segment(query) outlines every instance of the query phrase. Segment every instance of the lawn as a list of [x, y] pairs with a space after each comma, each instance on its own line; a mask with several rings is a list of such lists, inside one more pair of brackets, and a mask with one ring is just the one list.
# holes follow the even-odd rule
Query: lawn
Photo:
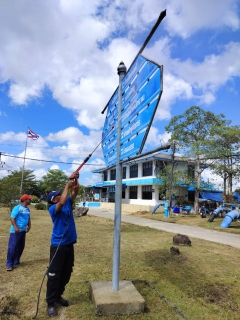
[[[121, 234], [121, 255], [120, 280], [131, 280], [145, 300], [146, 304], [144, 313], [139, 315], [99, 317], [103, 320], [124, 319], [154, 320], [165, 319], [173, 320], [182, 319], [194, 320], [203, 319], [219, 320], [224, 319], [239, 319], [240, 305], [240, 281], [239, 272], [240, 258], [239, 251], [235, 248], [192, 238], [192, 247], [179, 247], [180, 255], [173, 255], [169, 252], [172, 245], [173, 234], [148, 228], [122, 223]], [[4, 209], [0, 209], [1, 220], [0, 231], [1, 240], [0, 247], [2, 253], [0, 259], [2, 270], [0, 277], [0, 305], [1, 319], [32, 319], [36, 312], [38, 291], [48, 264], [49, 254], [49, 244], [52, 225], [47, 211], [37, 211], [32, 206], [32, 228], [27, 237], [25, 250], [22, 257], [21, 264], [11, 272], [5, 271], [6, 253], [10, 226], [8, 212]], [[89, 285], [91, 281], [111, 281], [112, 273], [113, 221], [92, 216], [76, 218], [78, 241], [75, 247], [75, 264], [73, 273], [64, 295], [70, 302], [70, 308], [58, 307], [59, 316], [55, 318], [68, 320], [83, 319], [100, 319], [94, 313], [93, 304], [89, 296]], [[46, 279], [45, 277], [40, 297], [38, 315], [36, 319], [47, 319], [45, 298], [46, 286]], [[195, 220], [188, 217], [186, 221]], [[2, 314], [3, 310], [10, 314]], [[156, 218], [157, 214], [151, 217]]]

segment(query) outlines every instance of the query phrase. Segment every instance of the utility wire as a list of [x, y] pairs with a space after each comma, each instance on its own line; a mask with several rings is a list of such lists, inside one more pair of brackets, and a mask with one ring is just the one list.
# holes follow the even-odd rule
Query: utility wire
[[[69, 162], [53, 161], [48, 160], [44, 160], [29, 158], [25, 158], [25, 159], [34, 161], [45, 162], [56, 163], [69, 164], [73, 164], [80, 165], [80, 163]], [[0, 152], [1, 155], [3, 156], [15, 158], [24, 159], [24, 157], [10, 155], [4, 154]], [[99, 166], [103, 166], [103, 164], [87, 164], [85, 165]]]

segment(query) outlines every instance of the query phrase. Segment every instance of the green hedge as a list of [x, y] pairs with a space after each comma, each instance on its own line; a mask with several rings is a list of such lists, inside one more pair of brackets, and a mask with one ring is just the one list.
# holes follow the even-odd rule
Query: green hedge
[[34, 203], [38, 203], [39, 202], [39, 198], [37, 196], [33, 196], [31, 202]]
[[35, 209], [38, 210], [46, 210], [47, 208], [46, 204], [42, 203], [38, 203], [35, 205]]

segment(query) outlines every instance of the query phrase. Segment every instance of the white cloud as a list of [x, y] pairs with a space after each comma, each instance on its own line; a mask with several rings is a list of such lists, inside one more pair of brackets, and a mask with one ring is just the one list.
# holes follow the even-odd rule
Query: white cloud
[[194, 87], [199, 89], [206, 90], [211, 90], [214, 92], [222, 85], [234, 77], [240, 77], [240, 61], [236, 57], [240, 56], [240, 43], [234, 43], [232, 42], [222, 48], [221, 52], [217, 55], [218, 54], [213, 54], [205, 57], [204, 61], [202, 63], [196, 62], [189, 60], [184, 61], [180, 61], [176, 59], [171, 61], [172, 66], [171, 71], [175, 73]]
[[236, 30], [240, 28], [240, 20], [238, 14], [237, 15], [239, 2], [236, 0], [217, 0], [217, 4], [215, 0], [186, 0], [181, 2], [174, 0], [169, 0], [167, 6], [167, 13], [168, 19], [165, 20], [166, 28], [172, 35], [176, 34], [184, 38], [186, 38], [201, 29], [211, 29], [227, 27], [233, 30]]
[[14, 104], [21, 104], [21, 105], [25, 104], [32, 98], [36, 98], [40, 97], [41, 93], [41, 87], [37, 85], [30, 86], [22, 85], [12, 84], [9, 91], [9, 96], [12, 100]]
[[[202, 56], [202, 61], [195, 61], [190, 54], [181, 59], [172, 54], [177, 36], [189, 41], [198, 31], [209, 30], [216, 30], [216, 34], [222, 30], [237, 31], [240, 27], [238, 12], [239, 1], [233, 0], [216, 0], [187, 0], [183, 1], [171, 0], [132, 0], [102, 0], [80, 1], [57, 0], [32, 2], [25, 0], [11, 0], [0, 2], [0, 39], [1, 43], [0, 60], [0, 84], [8, 83], [10, 88], [8, 94], [12, 105], [30, 107], [29, 102], [42, 96], [46, 88], [50, 90], [53, 98], [63, 107], [73, 113], [79, 125], [89, 129], [89, 133], [85, 134], [77, 128], [71, 127], [50, 133], [46, 138], [40, 137], [37, 142], [38, 148], [28, 140], [27, 157], [51, 160], [58, 154], [61, 161], [66, 161], [70, 158], [79, 163], [97, 146], [101, 139], [101, 129], [104, 123], [105, 117], [101, 112], [118, 85], [117, 67], [122, 60], [128, 69], [141, 46], [144, 37], [148, 34], [162, 10], [167, 9], [167, 15], [160, 26], [162, 37], [155, 38], [144, 51], [144, 55], [164, 65], [163, 94], [147, 141], [149, 145], [157, 146], [161, 139], [165, 140], [169, 136], [159, 134], [160, 130], [155, 124], [171, 118], [172, 109], [175, 103], [180, 100], [188, 102], [196, 99], [200, 104], [209, 105], [216, 100], [217, 90], [240, 76], [240, 43], [232, 42], [216, 47], [214, 51]], [[17, 155], [23, 155], [24, 149], [25, 133], [0, 133], [0, 141], [14, 141], [23, 143], [23, 148]], [[36, 167], [38, 176], [51, 165], [25, 160], [28, 168]], [[11, 158], [10, 163], [14, 167], [22, 165], [22, 160]], [[94, 157], [101, 157], [101, 148], [94, 153]], [[6, 111], [0, 111], [0, 116], [7, 116]], [[91, 169], [86, 166], [82, 172]], [[74, 165], [68, 171], [74, 170]], [[53, 168], [60, 166], [53, 164]]]
[[[114, 39], [110, 37], [116, 30], [120, 35], [126, 28], [131, 28], [131, 34], [145, 30], [149, 30], [162, 10], [167, 9], [167, 16], [163, 21], [163, 26], [171, 33], [186, 37], [200, 29], [207, 28], [217, 28], [226, 26], [234, 30], [239, 29], [239, 18], [236, 13], [237, 0], [219, 0], [217, 8], [214, 1], [185, 0], [184, 4], [174, 0], [162, 2], [160, 7], [158, 0], [144, 1], [104, 1], [97, 0], [89, 2], [69, 1], [57, 1], [33, 3], [12, 0], [3, 4], [0, 16], [0, 38], [1, 42], [0, 65], [1, 69], [0, 78], [2, 82], [13, 80], [9, 92], [9, 96], [14, 104], [22, 105], [34, 98], [39, 98], [46, 86], [52, 90], [53, 96], [62, 106], [71, 110], [75, 113], [78, 123], [92, 129], [100, 129], [104, 122], [104, 117], [101, 112], [119, 83], [116, 71], [119, 62], [123, 60], [128, 68], [138, 51], [138, 47], [129, 40], [119, 37]], [[213, 102], [215, 90], [233, 76], [239, 76], [239, 59], [231, 59], [239, 54], [239, 44], [229, 44], [224, 54], [217, 56], [213, 55], [205, 58], [205, 62], [197, 64], [191, 60], [179, 61], [170, 57], [171, 47], [169, 39], [165, 38], [156, 42], [153, 48], [145, 50], [151, 56], [164, 65], [166, 74], [164, 80], [164, 93], [162, 99], [161, 109], [156, 116], [160, 119], [170, 118], [170, 104], [180, 98], [188, 99], [192, 97], [191, 86], [209, 91], [198, 99], [208, 104]], [[101, 42], [107, 43], [102, 49]]]
[[163, 146], [167, 143], [171, 136], [169, 133], [165, 132], [164, 134], [160, 134], [158, 133], [158, 129], [156, 127], [152, 126], [149, 132], [147, 140], [147, 144], [152, 146], [153, 147], [158, 147]]
[[50, 133], [46, 140], [48, 141], [60, 143], [65, 143], [61, 146], [59, 145], [54, 149], [57, 149], [58, 153], [61, 148], [66, 155], [68, 152], [68, 157], [76, 157], [76, 154], [79, 154], [80, 158], [83, 159], [90, 153], [94, 151], [94, 155], [98, 155], [100, 151], [100, 147], [96, 149], [102, 139], [101, 132], [97, 131], [90, 131], [89, 135], [85, 135], [77, 128], [73, 127], [69, 127], [69, 128], [59, 131], [55, 133]]
[[97, 182], [101, 181], [101, 177], [100, 174], [93, 174], [90, 178], [86, 178], [82, 181], [84, 182], [81, 182], [81, 177], [80, 179], [80, 183], [84, 185], [85, 186], [89, 186]]

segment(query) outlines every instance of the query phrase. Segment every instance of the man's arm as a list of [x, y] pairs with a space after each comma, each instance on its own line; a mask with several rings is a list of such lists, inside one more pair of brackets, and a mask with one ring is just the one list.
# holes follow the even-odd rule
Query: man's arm
[[26, 229], [26, 233], [27, 231], [28, 233], [31, 228], [31, 219], [29, 217], [28, 225]]
[[15, 218], [10, 218], [10, 219], [15, 231], [15, 233], [19, 233], [20, 231], [17, 225], [16, 224]]
[[67, 201], [68, 193], [69, 189], [72, 188], [72, 187], [74, 184], [75, 183], [74, 180], [69, 180], [65, 186], [65, 187], [61, 195], [60, 199], [57, 203], [56, 206], [56, 210], [57, 212], [61, 210], [61, 208], [65, 205]]

